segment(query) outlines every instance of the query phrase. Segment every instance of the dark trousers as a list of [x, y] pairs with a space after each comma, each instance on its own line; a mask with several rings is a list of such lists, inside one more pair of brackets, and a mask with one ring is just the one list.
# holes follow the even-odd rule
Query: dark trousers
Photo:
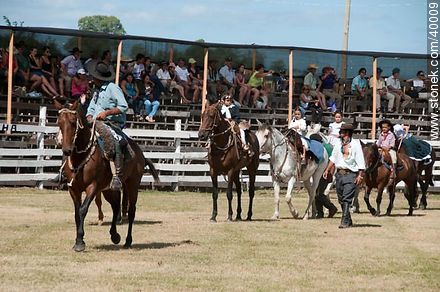
[[336, 175], [336, 189], [338, 197], [339, 204], [348, 203], [350, 206], [355, 195], [357, 186], [356, 187], [355, 181], [357, 174], [358, 173], [351, 172], [345, 173], [347, 174], [342, 174], [337, 172]]

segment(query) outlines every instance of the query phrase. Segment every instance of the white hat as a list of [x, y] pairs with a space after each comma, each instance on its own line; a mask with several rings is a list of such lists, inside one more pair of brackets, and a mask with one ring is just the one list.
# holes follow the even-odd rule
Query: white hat
[[83, 68], [79, 68], [81, 69], [78, 69], [77, 74], [85, 75], [86, 73], [86, 72]]

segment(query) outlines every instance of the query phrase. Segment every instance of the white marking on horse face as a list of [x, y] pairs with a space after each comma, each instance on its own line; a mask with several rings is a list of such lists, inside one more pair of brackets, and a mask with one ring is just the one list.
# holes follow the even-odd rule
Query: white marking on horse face
[[269, 152], [271, 145], [270, 141], [267, 140], [270, 139], [270, 133], [268, 129], [259, 129], [256, 133], [257, 138], [259, 143], [260, 148], [260, 152], [265, 153]]

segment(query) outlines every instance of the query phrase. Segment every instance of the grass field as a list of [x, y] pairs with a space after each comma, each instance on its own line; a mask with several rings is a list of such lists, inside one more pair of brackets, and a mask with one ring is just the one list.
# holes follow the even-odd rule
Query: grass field
[[[85, 230], [86, 251], [78, 254], [72, 250], [75, 234], [72, 202], [66, 191], [43, 191], [27, 188], [2, 188], [0, 192], [0, 291], [13, 291], [50, 290], [54, 291], [87, 290], [113, 291], [208, 290], [238, 291], [245, 290], [270, 291], [313, 290], [383, 290], [440, 291], [440, 196], [429, 196], [429, 210], [415, 210], [415, 217], [406, 217], [407, 207], [402, 194], [397, 195], [393, 216], [376, 218], [364, 212], [352, 216], [357, 227], [339, 231], [340, 212], [335, 219], [310, 220], [306, 221], [290, 219], [287, 206], [283, 201], [280, 221], [269, 221], [273, 211], [273, 199], [270, 191], [257, 191], [253, 222], [226, 222], [227, 201], [224, 193], [220, 194], [218, 223], [210, 223], [211, 201], [210, 194], [185, 192], [173, 193], [147, 191], [140, 194], [133, 234], [133, 247], [128, 250], [112, 244], [109, 237], [110, 206], [104, 202], [105, 222], [103, 226], [93, 225], [97, 217], [96, 206], [92, 204], [88, 215]], [[306, 198], [302, 193], [293, 200], [299, 210], [304, 210]], [[127, 226], [121, 225], [118, 229], [125, 242]], [[244, 199], [245, 213], [247, 209], [246, 192]], [[365, 205], [361, 203], [361, 211], [366, 211]], [[383, 206], [389, 203], [384, 199]]]

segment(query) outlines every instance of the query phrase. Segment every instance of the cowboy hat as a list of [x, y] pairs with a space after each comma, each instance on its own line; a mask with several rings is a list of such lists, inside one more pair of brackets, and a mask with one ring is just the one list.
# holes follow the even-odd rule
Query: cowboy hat
[[353, 125], [348, 123], [345, 123], [341, 125], [340, 131], [345, 131], [343, 130], [350, 131], [354, 131], [354, 129]]
[[390, 128], [393, 128], [393, 125], [390, 120], [386, 119], [382, 120], [378, 123], [379, 128], [380, 127], [381, 128], [383, 124], [388, 124]]
[[194, 58], [190, 58], [188, 61], [189, 64], [197, 63], [197, 62]]
[[133, 58], [131, 58], [127, 56], [122, 56], [121, 58], [121, 62], [129, 62], [133, 61]]
[[112, 69], [112, 67], [105, 63], [100, 61], [93, 61], [88, 64], [88, 68], [87, 68], [90, 75], [95, 78], [104, 81], [113, 81], [115, 78], [115, 73]]
[[307, 68], [308, 69], [317, 69], [318, 67], [316, 64], [312, 63], [313, 64], [309, 64]]

